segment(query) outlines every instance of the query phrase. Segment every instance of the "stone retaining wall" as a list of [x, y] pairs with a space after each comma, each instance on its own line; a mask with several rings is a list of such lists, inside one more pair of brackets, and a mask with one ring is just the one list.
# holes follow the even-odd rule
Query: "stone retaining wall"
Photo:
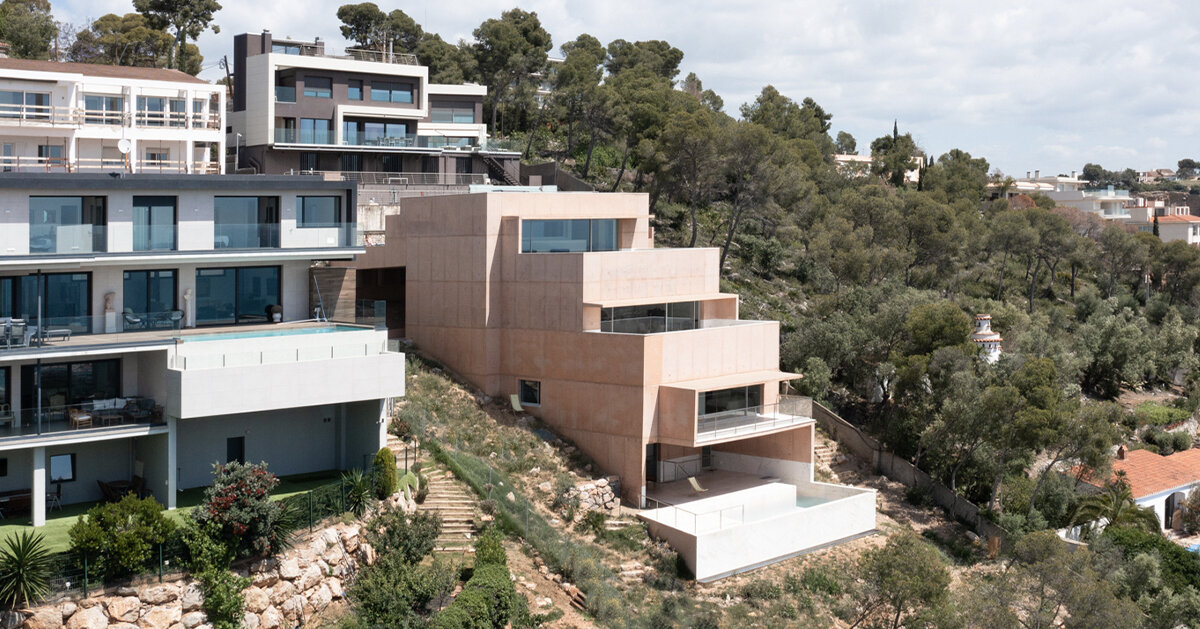
[[[360, 538], [360, 525], [337, 524], [318, 531], [278, 557], [235, 565], [234, 572], [251, 579], [251, 586], [244, 590], [245, 610], [243, 625], [247, 629], [275, 629], [300, 625], [345, 596], [343, 584], [355, 574], [359, 565], [373, 565], [376, 557], [374, 549]], [[99, 595], [80, 600], [61, 601], [18, 612], [0, 626], [30, 629], [213, 629], [202, 609], [203, 596], [199, 584], [189, 578], [181, 578], [173, 582], [110, 588]]]

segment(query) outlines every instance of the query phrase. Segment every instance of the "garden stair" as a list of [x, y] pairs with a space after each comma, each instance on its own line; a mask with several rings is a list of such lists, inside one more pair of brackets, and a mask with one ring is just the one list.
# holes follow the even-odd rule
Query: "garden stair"
[[424, 472], [429, 482], [429, 493], [424, 502], [417, 507], [421, 511], [437, 513], [442, 519], [442, 530], [435, 547], [435, 552], [461, 554], [474, 552], [473, 544], [476, 532], [475, 517], [477, 502], [475, 495], [461, 482], [451, 476], [444, 470], [435, 468]]
[[815, 462], [823, 463], [826, 467], [831, 467], [836, 453], [836, 447], [827, 442], [815, 444], [813, 450]]

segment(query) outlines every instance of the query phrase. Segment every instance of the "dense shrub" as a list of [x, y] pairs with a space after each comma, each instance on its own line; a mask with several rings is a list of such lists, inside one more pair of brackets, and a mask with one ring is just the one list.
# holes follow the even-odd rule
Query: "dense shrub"
[[373, 489], [371, 480], [360, 471], [356, 469], [342, 475], [346, 509], [356, 516], [361, 516], [370, 505], [373, 498]]
[[384, 499], [396, 493], [399, 484], [394, 453], [389, 448], [384, 447], [377, 452], [373, 464], [373, 479], [375, 495], [377, 499]]
[[1185, 421], [1191, 416], [1186, 409], [1164, 406], [1152, 401], [1147, 401], [1137, 406], [1133, 413], [1138, 425], [1165, 426]]
[[1161, 574], [1164, 586], [1170, 587], [1176, 591], [1181, 591], [1188, 586], [1200, 588], [1200, 555], [1192, 552], [1158, 534], [1150, 533], [1127, 527], [1110, 526], [1103, 532], [1103, 537], [1119, 548], [1127, 559], [1142, 553], [1157, 553], [1161, 560]]
[[503, 566], [507, 564], [507, 556], [502, 542], [504, 537], [493, 527], [486, 530], [477, 537], [474, 545], [476, 566], [491, 564]]
[[10, 609], [16, 609], [41, 600], [49, 593], [49, 584], [51, 577], [51, 555], [47, 549], [42, 535], [28, 530], [23, 530], [18, 533], [9, 535], [0, 546], [0, 606]]
[[605, 525], [607, 518], [603, 512], [594, 510], [588, 511], [576, 526], [577, 530], [584, 532], [588, 532], [598, 537], [602, 536], [606, 529]]
[[407, 559], [399, 552], [383, 556], [377, 564], [363, 569], [348, 592], [357, 613], [369, 627], [403, 627], [420, 626], [420, 613], [425, 610], [428, 603], [448, 594], [457, 582], [455, 571], [447, 564], [437, 559], [430, 565], [419, 565]]
[[763, 579], [757, 579], [745, 584], [741, 587], [739, 592], [742, 597], [754, 601], [778, 600], [782, 595], [782, 588], [773, 582]]
[[1150, 429], [1144, 436], [1144, 441], [1148, 444], [1155, 447], [1159, 454], [1166, 456], [1176, 452], [1191, 449], [1193, 440], [1190, 434], [1184, 431], [1172, 432], [1164, 431], [1156, 429]]
[[439, 629], [500, 629], [510, 624], [515, 627], [527, 625], [528, 613], [525, 598], [516, 592], [508, 570], [503, 564], [489, 563], [476, 566], [472, 577], [464, 586], [463, 590], [446, 609], [435, 616], [431, 625]]
[[250, 584], [250, 580], [231, 573], [229, 568], [237, 553], [236, 545], [224, 539], [218, 525], [211, 521], [202, 523], [194, 516], [186, 520], [180, 530], [180, 536], [188, 552], [185, 564], [199, 582], [204, 595], [203, 608], [214, 629], [236, 629], [240, 626], [244, 609], [244, 598], [242, 592]]
[[161, 506], [153, 498], [139, 499], [135, 494], [128, 494], [116, 503], [100, 504], [88, 510], [86, 516], [81, 516], [69, 531], [72, 549], [86, 553], [93, 568], [107, 579], [131, 575], [141, 571], [152, 557], [155, 546], [165, 542], [175, 527], [174, 522], [164, 516]]
[[384, 512], [372, 519], [367, 525], [367, 540], [381, 555], [398, 554], [408, 562], [416, 563], [431, 552], [441, 531], [442, 525], [441, 519], [436, 513], [420, 512], [409, 514], [397, 509]]
[[266, 465], [234, 462], [214, 465], [213, 484], [205, 492], [202, 503], [193, 511], [193, 518], [207, 531], [219, 531], [218, 535], [239, 557], [271, 555], [286, 547], [292, 530], [285, 517], [285, 507], [279, 502], [271, 501], [270, 494], [279, 482], [276, 476], [268, 471]]

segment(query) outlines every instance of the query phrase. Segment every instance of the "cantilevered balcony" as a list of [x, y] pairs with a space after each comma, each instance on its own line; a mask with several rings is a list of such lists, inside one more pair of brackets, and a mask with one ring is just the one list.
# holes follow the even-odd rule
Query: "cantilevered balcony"
[[695, 444], [702, 445], [732, 439], [769, 433], [788, 428], [811, 423], [812, 403], [811, 398], [804, 397], [788, 398], [776, 404], [760, 405], [697, 415]]

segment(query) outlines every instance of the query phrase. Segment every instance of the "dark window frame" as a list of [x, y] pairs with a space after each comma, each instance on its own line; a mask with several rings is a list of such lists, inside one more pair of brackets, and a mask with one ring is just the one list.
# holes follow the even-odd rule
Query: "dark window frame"
[[[179, 218], [178, 197], [166, 195], [139, 195], [133, 197], [132, 209], [133, 215], [132, 219], [134, 231], [134, 251], [178, 251], [178, 228]], [[146, 248], [139, 249], [139, 243], [137, 237], [137, 214], [139, 209], [147, 209], [147, 225], [148, 235], [156, 226], [153, 220], [154, 214], [151, 209], [155, 207], [165, 207], [165, 204], [158, 203], [168, 199], [171, 201], [172, 213], [172, 230], [171, 247], [166, 249], [150, 247], [148, 243]], [[149, 239], [149, 244], [154, 241], [152, 235]]]
[[[232, 325], [251, 325], [271, 322], [269, 318], [264, 321], [240, 321], [241, 311], [239, 307], [239, 302], [241, 291], [241, 275], [239, 271], [246, 269], [261, 269], [272, 268], [276, 270], [276, 293], [281, 300], [278, 305], [282, 306], [283, 294], [282, 286], [283, 278], [282, 265], [255, 265], [251, 266], [201, 267], [195, 269], [197, 279], [202, 271], [227, 271], [232, 270], [234, 275], [233, 304], [233, 323], [228, 323], [223, 321], [212, 323], [202, 323], [197, 312], [195, 327], [210, 327]], [[199, 284], [198, 280], [194, 283]]]
[[[522, 406], [530, 406], [541, 407], [541, 380], [536, 380], [520, 379], [518, 383], [518, 395], [519, 401]], [[526, 398], [526, 393], [532, 393], [532, 398]]]
[[[303, 97], [308, 98], [332, 99], [333, 79], [330, 77], [311, 75], [304, 75], [304, 79]], [[310, 82], [315, 81], [322, 83], [319, 85], [311, 85]], [[328, 87], [324, 87], [324, 82], [328, 82]]]
[[[364, 97], [364, 82], [360, 79], [349, 79], [347, 82], [347, 99], [354, 101], [362, 101]], [[355, 94], [355, 90], [357, 90], [357, 97]]]
[[[76, 481], [78, 477], [77, 470], [77, 460], [76, 453], [72, 452], [70, 453], [64, 453], [49, 455], [47, 462], [47, 474], [49, 483], [57, 483], [72, 482]], [[71, 476], [68, 478], [56, 478], [53, 476], [54, 460], [68, 456]]]
[[[178, 310], [178, 298], [180, 274], [179, 269], [171, 268], [164, 268], [160, 269], [126, 269], [122, 271], [122, 303], [124, 308], [129, 308], [126, 298], [127, 292], [123, 283], [130, 280], [125, 275], [132, 273], [140, 273], [145, 274], [144, 280], [146, 285], [144, 289], [149, 302], [152, 283], [155, 279], [164, 279], [162, 278], [152, 278], [150, 274], [168, 272], [173, 273], [174, 287], [171, 293], [171, 311]], [[146, 309], [132, 309], [134, 314], [152, 314]]]
[[[297, 228], [329, 228], [342, 227], [344, 224], [344, 216], [342, 210], [341, 196], [318, 195], [297, 196]], [[333, 222], [316, 220], [311, 220], [306, 216], [308, 208], [304, 207], [306, 199], [331, 199], [335, 202], [334, 213], [334, 218]]]

